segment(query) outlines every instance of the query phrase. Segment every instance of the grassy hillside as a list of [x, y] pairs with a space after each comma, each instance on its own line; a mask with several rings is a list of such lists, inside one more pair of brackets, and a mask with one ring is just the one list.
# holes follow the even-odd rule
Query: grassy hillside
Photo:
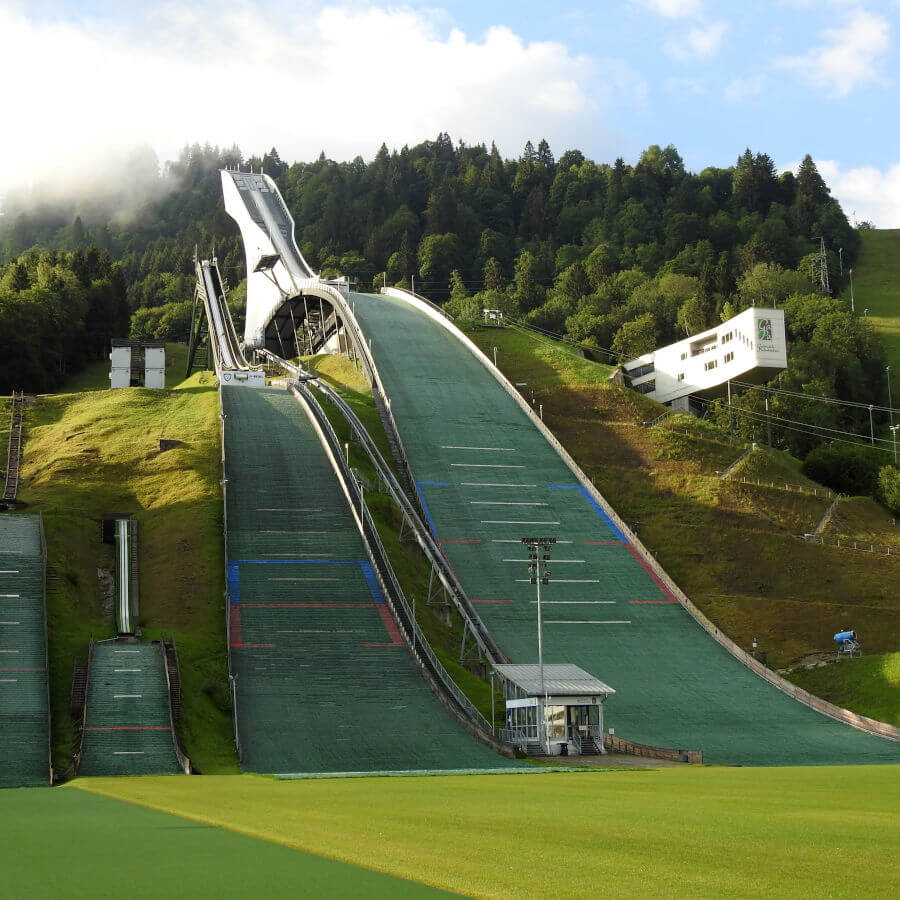
[[[140, 623], [147, 637], [174, 632], [181, 662], [184, 700], [182, 730], [187, 752], [202, 771], [235, 771], [225, 661], [222, 524], [217, 393], [210, 373], [198, 373], [172, 391], [151, 391], [139, 388], [42, 396], [28, 411], [21, 499], [28, 504], [27, 513], [43, 513], [48, 545], [48, 615], [51, 693], [55, 766], [65, 769], [75, 735], [68, 714], [68, 698], [73, 659], [84, 660], [90, 634], [98, 639], [114, 636], [111, 596], [104, 596], [102, 577], [113, 570], [112, 548], [100, 542], [98, 516], [104, 512], [133, 513], [140, 523]], [[184, 445], [160, 453], [158, 438], [180, 439]]]
[[313, 779], [287, 782], [255, 776], [191, 779], [158, 778], [81, 779], [65, 791], [85, 788], [210, 824], [478, 897], [594, 897], [600, 893], [614, 897], [831, 897], [888, 896], [897, 891], [896, 845], [900, 839], [900, 787], [894, 766], [761, 769], [686, 767], [647, 771], [540, 773], [493, 776]]
[[[900, 229], [886, 230], [866, 230], [859, 231], [862, 241], [860, 253], [853, 270], [853, 285], [856, 310], [861, 316], [867, 307], [870, 321], [881, 334], [892, 369], [892, 383], [894, 407], [900, 406]], [[850, 295], [849, 286], [842, 295], [849, 301]]]
[[[857, 628], [870, 652], [889, 652], [900, 646], [900, 603], [895, 586], [900, 582], [900, 559], [806, 543], [798, 537], [813, 527], [829, 504], [822, 488], [806, 480], [786, 454], [753, 453], [735, 472], [770, 484], [758, 486], [716, 476], [747, 449], [729, 441], [727, 434], [694, 419], [674, 415], [652, 428], [641, 424], [658, 416], [662, 408], [642, 396], [609, 384], [606, 367], [571, 358], [566, 348], [555, 349], [518, 331], [475, 327], [468, 334], [490, 356], [497, 345], [499, 366], [529, 399], [532, 388], [548, 425], [681, 587], [727, 633], [748, 650], [755, 638], [773, 666], [782, 666], [813, 651], [830, 649], [838, 626]], [[878, 528], [868, 533], [882, 546], [895, 540], [890, 518], [882, 517]], [[880, 507], [862, 499], [868, 525], [878, 520]], [[795, 489], [818, 490], [818, 496]]]
[[844, 660], [839, 664], [819, 668], [794, 670], [790, 679], [807, 690], [836, 704], [868, 716], [900, 727], [900, 652], [866, 656]]

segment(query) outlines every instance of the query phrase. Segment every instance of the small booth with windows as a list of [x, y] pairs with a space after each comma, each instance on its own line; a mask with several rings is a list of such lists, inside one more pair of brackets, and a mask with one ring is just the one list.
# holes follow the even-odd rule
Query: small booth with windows
[[501, 738], [520, 747], [527, 753], [553, 755], [588, 755], [605, 753], [603, 745], [603, 704], [607, 697], [615, 693], [614, 689], [577, 666], [570, 664], [497, 664], [494, 669], [501, 682], [506, 710], [505, 727], [500, 730]]

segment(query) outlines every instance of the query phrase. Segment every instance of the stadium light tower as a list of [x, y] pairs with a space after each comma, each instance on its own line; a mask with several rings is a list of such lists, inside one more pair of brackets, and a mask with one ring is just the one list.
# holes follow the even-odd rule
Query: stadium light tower
[[537, 620], [538, 654], [540, 689], [541, 696], [545, 699], [546, 695], [544, 679], [542, 644], [542, 612], [540, 586], [549, 584], [550, 572], [548, 566], [551, 556], [551, 549], [557, 538], [526, 537], [521, 539], [528, 552], [528, 570], [531, 584], [536, 585], [537, 597]]

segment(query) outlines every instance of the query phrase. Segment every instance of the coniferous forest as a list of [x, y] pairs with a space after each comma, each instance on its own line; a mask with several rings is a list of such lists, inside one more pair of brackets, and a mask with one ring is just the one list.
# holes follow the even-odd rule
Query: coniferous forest
[[[275, 177], [296, 222], [297, 241], [307, 260], [325, 276], [347, 274], [362, 291], [387, 283], [413, 287], [463, 319], [479, 317], [482, 307], [491, 307], [622, 359], [703, 330], [753, 304], [785, 308], [791, 364], [771, 385], [795, 393], [775, 396], [773, 409], [784, 418], [857, 431], [867, 424], [866, 410], [824, 404], [805, 397], [826, 397], [885, 405], [884, 352], [874, 331], [838, 296], [860, 240], [808, 155], [796, 171], [779, 174], [769, 155], [745, 149], [731, 167], [688, 171], [674, 146], [649, 146], [635, 164], [596, 162], [574, 149], [555, 157], [547, 142], [527, 143], [518, 159], [504, 159], [494, 146], [454, 144], [449, 135], [392, 151], [383, 145], [372, 160], [284, 162], [276, 150], [247, 160], [239, 150], [193, 145], [161, 168], [143, 159], [126, 184], [109, 186], [106, 194], [78, 200], [42, 200], [37, 194], [5, 197], [0, 227], [0, 389], [52, 390], [67, 373], [104, 354], [111, 336], [184, 340], [190, 325], [194, 250], [218, 256], [237, 308], [243, 298], [244, 258], [238, 231], [223, 208], [218, 169], [242, 163]], [[777, 442], [803, 456], [822, 441], [806, 432], [781, 429]], [[831, 293], [821, 285], [820, 237], [825, 244]], [[762, 408], [761, 392], [749, 392], [739, 400], [747, 408]], [[751, 423], [737, 423], [750, 437]]]

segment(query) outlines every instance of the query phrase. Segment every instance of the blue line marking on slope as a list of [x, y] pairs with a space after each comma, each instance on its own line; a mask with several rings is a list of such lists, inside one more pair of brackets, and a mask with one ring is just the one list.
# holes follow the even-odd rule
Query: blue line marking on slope
[[439, 486], [450, 486], [452, 483], [448, 482], [424, 481], [420, 481], [422, 482], [417, 482], [418, 485]]
[[237, 604], [240, 602], [239, 593], [239, 569], [237, 563], [232, 562], [227, 565], [227, 583], [229, 599], [230, 604]]
[[372, 564], [367, 562], [361, 562], [360, 566], [367, 582], [375, 604], [384, 604], [384, 597], [379, 586]]
[[[417, 492], [421, 502], [430, 528], [435, 539], [438, 540], [438, 535], [429, 509], [423, 493], [421, 489], [421, 486], [429, 484], [428, 482], [416, 482]], [[440, 483], [443, 484], [450, 484], [448, 483]]]
[[578, 490], [601, 517], [612, 532], [624, 543], [628, 543], [628, 540], [618, 527], [605, 511], [590, 494], [584, 486], [580, 485], [551, 485], [547, 487], [551, 489], [574, 490]]

